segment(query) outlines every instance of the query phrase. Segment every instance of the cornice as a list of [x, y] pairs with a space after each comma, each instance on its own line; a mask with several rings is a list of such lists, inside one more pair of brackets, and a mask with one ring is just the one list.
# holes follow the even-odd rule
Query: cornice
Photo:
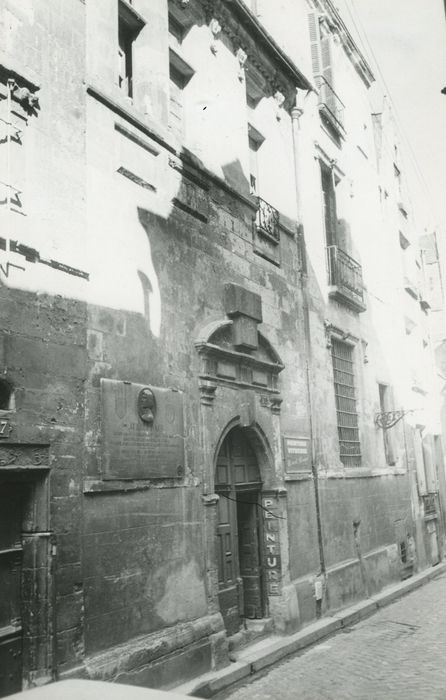
[[236, 55], [242, 49], [240, 55], [247, 54], [242, 63], [247, 63], [248, 71], [250, 65], [262, 75], [272, 94], [281, 93], [294, 103], [296, 88], [309, 90], [314, 89], [312, 83], [297, 67], [276, 43], [255, 16], [241, 0], [200, 0], [205, 11], [208, 24], [214, 19], [218, 22], [222, 30], [232, 42]]
[[202, 354], [223, 358], [227, 360], [232, 360], [238, 363], [243, 362], [245, 365], [255, 367], [261, 370], [268, 371], [275, 375], [279, 374], [284, 369], [284, 365], [279, 362], [273, 362], [257, 358], [257, 357], [236, 351], [229, 348], [225, 348], [208, 342], [197, 341], [199, 342], [195, 342], [195, 346], [199, 353]]

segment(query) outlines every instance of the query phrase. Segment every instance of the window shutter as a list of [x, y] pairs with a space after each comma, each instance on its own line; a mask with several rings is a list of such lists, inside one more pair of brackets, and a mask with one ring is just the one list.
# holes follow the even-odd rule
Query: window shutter
[[332, 171], [321, 163], [321, 177], [323, 197], [325, 223], [326, 241], [328, 246], [337, 244], [337, 222], [336, 199], [334, 180]]
[[313, 76], [320, 75], [322, 69], [321, 46], [320, 41], [319, 18], [319, 14], [315, 11], [311, 11], [308, 16], [311, 51]]
[[421, 495], [427, 495], [427, 490], [426, 477], [423, 453], [422, 439], [421, 435], [420, 430], [417, 429], [414, 434], [414, 447], [415, 459], [416, 471], [418, 486], [418, 490]]
[[321, 58], [322, 74], [329, 85], [333, 86], [332, 64], [331, 53], [331, 38], [328, 34], [322, 37], [320, 47], [321, 45]]
[[328, 225], [327, 238], [327, 243], [330, 245], [337, 245], [337, 222], [336, 201], [336, 197], [334, 188], [333, 183], [328, 191], [327, 202], [327, 221]]

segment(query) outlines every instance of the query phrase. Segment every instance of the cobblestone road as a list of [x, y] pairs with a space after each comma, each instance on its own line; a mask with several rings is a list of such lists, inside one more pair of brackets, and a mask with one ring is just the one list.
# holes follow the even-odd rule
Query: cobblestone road
[[382, 700], [446, 700], [446, 573], [429, 583], [381, 610], [369, 618], [280, 663], [265, 675], [232, 691], [217, 697], [235, 700]]

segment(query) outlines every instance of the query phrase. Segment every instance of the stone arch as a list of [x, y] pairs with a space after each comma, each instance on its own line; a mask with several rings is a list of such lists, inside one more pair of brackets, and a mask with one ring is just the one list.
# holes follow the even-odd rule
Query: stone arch
[[262, 485], [268, 482], [269, 478], [274, 462], [272, 449], [266, 436], [260, 425], [257, 422], [250, 426], [242, 426], [240, 414], [230, 419], [222, 431], [215, 447], [212, 464], [213, 464], [213, 474], [215, 472], [218, 456], [224, 441], [232, 430], [237, 427], [242, 429], [255, 454], [261, 478]]

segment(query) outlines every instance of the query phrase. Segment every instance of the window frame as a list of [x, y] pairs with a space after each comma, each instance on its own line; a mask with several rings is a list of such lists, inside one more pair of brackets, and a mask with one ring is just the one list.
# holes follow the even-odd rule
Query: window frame
[[259, 196], [259, 173], [258, 152], [264, 141], [265, 140], [262, 134], [250, 123], [248, 123], [248, 137], [249, 159], [249, 175], [250, 193], [253, 195]]
[[[323, 216], [326, 246], [338, 245], [338, 226], [337, 203], [336, 187], [340, 180], [336, 181], [336, 177], [333, 170], [323, 159], [319, 158], [320, 171], [321, 175], [321, 188], [322, 196]], [[329, 186], [328, 188], [324, 188], [324, 179]]]
[[[362, 463], [361, 444], [359, 426], [359, 415], [357, 407], [357, 387], [356, 376], [355, 345], [335, 336], [331, 336], [330, 348], [332, 363], [334, 395], [335, 399], [337, 433], [338, 431], [339, 457], [345, 467], [360, 467]], [[357, 446], [356, 452], [349, 452], [344, 450], [345, 442]], [[342, 356], [342, 354], [335, 354], [337, 347], [348, 351], [349, 357]], [[350, 383], [341, 380], [340, 374], [350, 375]], [[342, 369], [341, 363], [347, 363], [351, 367]], [[352, 431], [351, 439], [346, 438], [347, 431]], [[337, 387], [347, 389], [344, 393], [340, 393]], [[347, 416], [352, 416], [352, 419], [343, 420]], [[348, 420], [352, 421], [353, 425], [348, 425]], [[347, 407], [354, 410], [346, 410]]]
[[256, 80], [254, 76], [248, 73], [245, 80], [245, 91], [247, 119], [248, 152], [249, 158], [249, 180], [250, 194], [256, 196], [260, 196], [259, 185], [259, 171], [258, 152], [265, 140], [265, 136], [255, 127], [255, 111], [258, 104], [264, 96], [264, 91], [261, 85]]
[[124, 93], [127, 98], [133, 99], [134, 91], [134, 59], [133, 52], [134, 44], [140, 32], [145, 25], [145, 21], [132, 5], [126, 0], [119, 0], [118, 5], [118, 22], [117, 27], [118, 39], [117, 43], [118, 51], [118, 73], [117, 80], [119, 89]]
[[[181, 140], [184, 140], [186, 131], [186, 122], [184, 114], [185, 110], [184, 97], [184, 93], [185, 89], [195, 73], [194, 69], [173, 49], [169, 47], [169, 117], [168, 122], [169, 130]], [[178, 125], [174, 126], [173, 119], [174, 111], [172, 108], [172, 104], [174, 97], [172, 84], [176, 86], [177, 101], [179, 105], [180, 109], [177, 115]]]

